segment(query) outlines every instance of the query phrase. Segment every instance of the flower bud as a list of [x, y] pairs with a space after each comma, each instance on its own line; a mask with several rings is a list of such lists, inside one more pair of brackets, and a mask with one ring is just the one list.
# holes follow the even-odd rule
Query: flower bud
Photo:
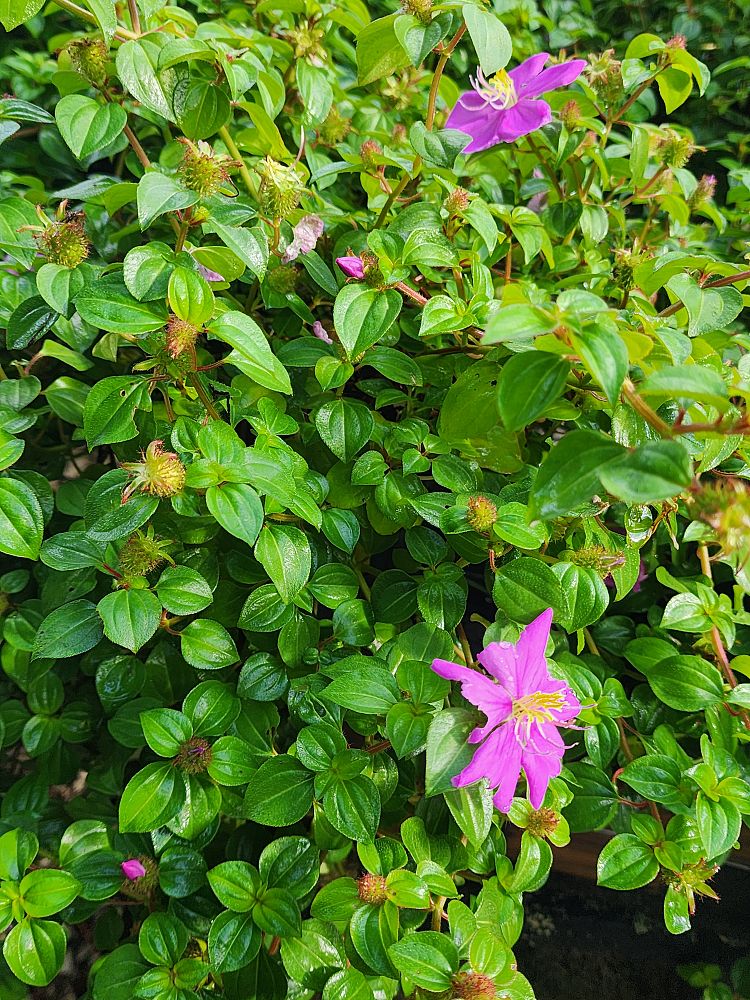
[[[122, 885], [120, 891], [125, 895], [138, 900], [146, 899], [158, 884], [158, 867], [153, 859], [143, 856], [136, 858], [131, 858], [121, 864], [121, 868], [125, 876], [125, 880]], [[142, 870], [142, 874], [136, 874]]]
[[678, 169], [684, 167], [691, 157], [696, 148], [690, 137], [681, 135], [671, 128], [664, 128], [656, 143], [656, 152], [661, 162], [665, 166]]
[[108, 47], [102, 39], [94, 38], [80, 38], [72, 41], [65, 47], [74, 70], [95, 86], [101, 86], [106, 82], [107, 76], [106, 70], [109, 57]]
[[359, 897], [361, 901], [375, 905], [381, 905], [386, 901], [387, 897], [386, 878], [381, 875], [375, 875], [366, 873], [357, 880], [357, 889]]
[[401, 0], [401, 5], [402, 11], [406, 14], [410, 14], [418, 19], [425, 24], [429, 24], [432, 18], [432, 0]]
[[624, 87], [621, 61], [614, 59], [614, 50], [610, 49], [598, 55], [589, 55], [589, 66], [587, 73], [588, 79], [597, 96], [609, 106], [619, 103], [624, 94]]
[[321, 125], [319, 129], [319, 136], [322, 142], [326, 145], [333, 146], [339, 144], [344, 140], [351, 130], [351, 121], [340, 113], [334, 104], [325, 120]]
[[294, 47], [294, 54], [296, 59], [306, 58], [315, 64], [325, 61], [326, 55], [325, 50], [321, 44], [324, 37], [324, 31], [320, 28], [303, 24], [289, 30], [286, 34], [286, 38]]
[[526, 828], [529, 833], [539, 838], [544, 838], [553, 835], [559, 824], [560, 817], [553, 809], [547, 808], [542, 808], [537, 810], [533, 810], [529, 815]]
[[400, 123], [394, 125], [392, 132], [392, 139], [395, 144], [400, 144], [406, 141], [408, 134], [406, 126]]
[[175, 359], [195, 345], [200, 332], [198, 327], [186, 320], [180, 318], [171, 313], [166, 326], [165, 335], [166, 348], [171, 357]]
[[470, 201], [470, 197], [468, 191], [461, 187], [457, 187], [448, 194], [443, 203], [443, 207], [451, 214], [457, 214], [468, 208]]
[[453, 991], [452, 995], [455, 1000], [492, 1000], [496, 995], [496, 988], [492, 979], [484, 974], [475, 972], [462, 972], [455, 975], [452, 981]]
[[181, 492], [184, 487], [186, 476], [186, 470], [176, 453], [164, 451], [162, 440], [156, 440], [149, 444], [139, 463], [123, 463], [122, 467], [133, 477], [131, 481], [123, 492], [123, 504], [137, 488], [142, 492], [162, 498], [174, 496]]
[[272, 219], [285, 218], [298, 206], [303, 189], [303, 185], [294, 167], [287, 166], [273, 159], [269, 156], [258, 169], [261, 176], [261, 181], [258, 195], [261, 211]]
[[594, 570], [603, 578], [610, 574], [612, 570], [624, 564], [625, 556], [623, 552], [610, 552], [601, 545], [592, 545], [573, 551], [567, 551], [564, 556], [568, 561], [580, 566]]
[[635, 283], [634, 272], [641, 259], [640, 255], [636, 255], [624, 250], [616, 251], [616, 257], [612, 272], [612, 276], [615, 284], [624, 291], [629, 292], [634, 287]]
[[132, 858], [121, 863], [121, 868], [123, 873], [128, 880], [133, 881], [146, 875], [146, 869], [140, 860], [136, 858]]
[[182, 743], [178, 754], [174, 760], [175, 765], [187, 774], [196, 774], [205, 772], [210, 764], [212, 757], [210, 745], [204, 738], [194, 737]]
[[361, 258], [357, 256], [344, 256], [336, 259], [336, 264], [347, 277], [359, 280], [364, 279], [364, 267]]
[[120, 569], [126, 578], [143, 577], [165, 563], [173, 561], [163, 549], [164, 543], [154, 537], [152, 527], [146, 534], [139, 530], [130, 535], [121, 548], [118, 554]]
[[581, 112], [579, 104], [575, 99], [571, 99], [563, 106], [559, 113], [560, 119], [563, 124], [568, 131], [573, 131], [577, 126], [581, 117]]
[[377, 167], [377, 157], [383, 154], [382, 147], [374, 140], [368, 138], [360, 147], [360, 155], [362, 163], [366, 170], [371, 171]]
[[40, 251], [46, 256], [47, 261], [73, 270], [88, 257], [90, 249], [90, 242], [86, 235], [84, 227], [84, 215], [81, 211], [76, 213], [66, 213], [61, 221], [55, 221], [48, 224], [41, 233], [36, 236]]
[[182, 161], [178, 168], [178, 172], [185, 187], [198, 194], [201, 199], [209, 198], [231, 183], [228, 168], [240, 165], [229, 157], [215, 152], [209, 144], [201, 140], [195, 143], [185, 138], [178, 139], [185, 147]]
[[475, 497], [471, 497], [468, 502], [467, 521], [474, 530], [482, 534], [486, 534], [497, 521], [497, 508], [495, 504], [484, 496], [479, 495]]
[[713, 175], [704, 175], [699, 180], [695, 190], [689, 201], [690, 207], [694, 209], [702, 207], [714, 197], [716, 186], [716, 177]]
[[312, 329], [314, 336], [327, 344], [333, 344], [333, 341], [323, 326], [322, 323], [316, 320], [313, 324]]

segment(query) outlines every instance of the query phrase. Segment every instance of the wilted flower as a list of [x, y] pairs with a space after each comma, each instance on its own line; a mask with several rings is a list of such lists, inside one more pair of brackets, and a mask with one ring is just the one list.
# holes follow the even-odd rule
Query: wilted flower
[[195, 345], [200, 331], [197, 326], [171, 313], [166, 326], [165, 337], [167, 350], [172, 358], [176, 358]]
[[480, 495], [469, 499], [467, 506], [467, 520], [471, 527], [479, 533], [487, 533], [497, 520], [497, 508], [495, 504], [486, 497]]
[[305, 215], [293, 228], [293, 239], [287, 247], [282, 258], [282, 263], [288, 263], [296, 259], [299, 255], [308, 253], [313, 250], [324, 229], [323, 219], [315, 215]]
[[284, 218], [296, 208], [299, 202], [304, 186], [295, 168], [279, 162], [268, 156], [257, 169], [261, 177], [258, 195], [260, 206], [263, 213], [273, 219]]
[[[34, 234], [40, 250], [45, 256], [48, 262], [71, 269], [75, 268], [88, 258], [91, 244], [85, 232], [83, 212], [65, 212], [60, 219], [60, 211], [54, 221], [45, 218], [46, 224], [42, 231]], [[62, 203], [61, 208], [66, 204]]]
[[493, 1000], [497, 992], [494, 981], [487, 975], [477, 972], [459, 972], [453, 977], [452, 984], [453, 988], [452, 995], [455, 1000]]
[[401, 0], [401, 7], [403, 12], [411, 15], [419, 19], [424, 24], [430, 24], [432, 17], [432, 0]]
[[82, 38], [71, 41], [67, 46], [67, 51], [74, 69], [91, 83], [95, 85], [102, 85], [106, 80], [107, 76], [106, 69], [109, 56], [108, 47], [102, 39], [94, 38]]
[[224, 282], [224, 277], [220, 274], [210, 269], [199, 263], [197, 266], [198, 273], [208, 282]]
[[521, 770], [525, 772], [531, 805], [535, 810], [541, 806], [550, 780], [560, 774], [565, 747], [558, 728], [570, 728], [582, 707], [569, 685], [549, 675], [545, 654], [553, 612], [548, 608], [525, 628], [516, 644], [495, 641], [477, 656], [486, 673], [440, 659], [433, 660], [432, 669], [442, 677], [460, 682], [462, 694], [488, 717], [486, 724], [475, 729], [469, 736], [469, 743], [480, 743], [469, 765], [453, 778], [454, 787], [463, 787], [486, 777], [491, 788], [496, 790], [493, 801], [502, 813], [510, 809]]
[[600, 99], [608, 105], [613, 105], [619, 102], [624, 94], [624, 85], [622, 73], [622, 63], [614, 57], [614, 49], [609, 49], [599, 54], [594, 54], [589, 57], [589, 65], [587, 71], [587, 78], [592, 88]]
[[461, 187], [456, 187], [447, 195], [442, 205], [449, 213], [454, 214], [464, 211], [469, 206], [470, 200], [469, 192], [465, 189]]
[[715, 175], [705, 175], [704, 173], [701, 177], [689, 201], [690, 207], [695, 209], [703, 206], [714, 197], [717, 181]]
[[387, 900], [387, 886], [385, 877], [381, 875], [366, 873], [357, 880], [357, 887], [358, 895], [361, 901], [375, 905], [381, 905]]
[[315, 337], [327, 344], [333, 344], [333, 340], [328, 334], [321, 322], [316, 320], [312, 326], [312, 330]]
[[383, 154], [383, 150], [379, 143], [372, 139], [367, 139], [360, 145], [360, 155], [362, 163], [366, 170], [374, 170], [377, 165], [377, 157]]
[[347, 277], [358, 279], [364, 278], [364, 267], [361, 258], [357, 256], [344, 256], [336, 259], [336, 263]]
[[531, 57], [509, 72], [502, 70], [487, 80], [480, 68], [472, 82], [473, 90], [463, 94], [450, 114], [445, 126], [464, 132], [472, 138], [464, 148], [464, 152], [479, 152], [502, 142], [511, 142], [548, 124], [552, 119], [551, 107], [544, 101], [538, 99], [542, 94], [569, 84], [576, 80], [586, 66], [585, 60], [574, 60], [544, 69], [544, 65], [549, 58], [549, 53], [540, 53]]
[[657, 155], [664, 166], [677, 169], [684, 167], [694, 152], [696, 148], [691, 138], [686, 135], [682, 135], [673, 129], [665, 127], [655, 143]]

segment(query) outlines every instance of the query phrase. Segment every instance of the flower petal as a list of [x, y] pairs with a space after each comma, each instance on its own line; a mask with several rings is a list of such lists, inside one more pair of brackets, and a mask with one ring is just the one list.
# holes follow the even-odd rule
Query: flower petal
[[585, 60], [578, 59], [561, 64], [552, 66], [544, 70], [537, 76], [524, 85], [519, 93], [519, 97], [527, 98], [536, 97], [549, 91], [566, 86], [575, 81], [580, 76], [587, 64]]
[[462, 787], [483, 778], [487, 778], [491, 789], [500, 787], [503, 805], [507, 802], [506, 812], [509, 807], [520, 775], [521, 763], [521, 747], [515, 737], [512, 725], [498, 727], [477, 750], [470, 764], [452, 780], [455, 787]]
[[517, 665], [518, 659], [515, 645], [508, 642], [493, 642], [478, 654], [477, 659], [484, 669], [499, 681], [513, 699], [518, 698], [523, 693], [519, 685]]
[[497, 128], [502, 119], [504, 112], [493, 109], [480, 95], [470, 92], [463, 95], [452, 110], [446, 123], [447, 128], [461, 131], [471, 138], [463, 152], [479, 152], [498, 143]]
[[507, 718], [512, 708], [512, 701], [507, 691], [480, 672], [443, 660], [437, 659], [432, 662], [432, 669], [441, 676], [460, 682], [463, 696], [481, 710], [488, 718], [489, 723], [496, 726]]
[[533, 731], [522, 753], [522, 764], [528, 787], [529, 801], [534, 809], [538, 809], [542, 804], [550, 780], [560, 774], [565, 747], [563, 740], [555, 727], [549, 724], [544, 730], [544, 735]]
[[511, 79], [515, 88], [517, 96], [521, 96], [523, 89], [542, 72], [544, 66], [550, 57], [549, 53], [544, 52], [533, 55], [525, 60], [516, 67], [508, 72], [508, 75]]
[[503, 111], [503, 119], [497, 131], [497, 141], [512, 142], [525, 135], [533, 132], [547, 124], [552, 120], [551, 110], [548, 104], [541, 100], [531, 100], [524, 97], [515, 105]]
[[519, 693], [527, 693], [541, 690], [545, 680], [549, 680], [549, 674], [545, 657], [546, 646], [549, 638], [550, 628], [553, 616], [553, 611], [550, 607], [543, 612], [524, 629], [516, 645], [517, 656], [518, 660], [517, 667], [520, 682]]

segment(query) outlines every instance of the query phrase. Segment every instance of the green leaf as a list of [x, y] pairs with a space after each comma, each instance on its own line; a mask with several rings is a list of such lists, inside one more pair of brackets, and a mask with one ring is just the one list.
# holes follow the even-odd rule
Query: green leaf
[[162, 606], [172, 613], [178, 615], [191, 615], [203, 610], [212, 603], [213, 595], [210, 586], [203, 576], [195, 570], [185, 566], [167, 567], [161, 575], [155, 589]]
[[615, 405], [619, 398], [621, 388], [628, 371], [628, 351], [624, 340], [610, 328], [589, 323], [578, 333], [572, 331], [570, 335], [573, 348], [597, 383], [602, 386], [610, 404]]
[[625, 453], [624, 449], [611, 439], [597, 432], [586, 430], [576, 430], [568, 433], [546, 455], [540, 467], [530, 493], [529, 506], [533, 516], [549, 519], [572, 514], [591, 502], [593, 497], [602, 492], [600, 475], [609, 465], [620, 461]]
[[222, 485], [209, 487], [206, 493], [206, 503], [209, 510], [218, 523], [230, 534], [244, 541], [249, 545], [254, 545], [262, 527], [264, 514], [262, 504], [256, 492], [251, 486], [241, 483], [223, 483]]
[[51, 869], [28, 872], [21, 881], [19, 887], [23, 908], [28, 916], [36, 918], [53, 915], [68, 906], [78, 895], [81, 889], [81, 883], [68, 872]]
[[51, 329], [59, 317], [57, 312], [53, 310], [41, 295], [36, 295], [22, 301], [12, 313], [7, 322], [6, 339], [6, 345], [11, 350], [21, 350], [42, 337]]
[[43, 536], [44, 520], [42, 510], [36, 495], [26, 483], [12, 478], [0, 478], [0, 551], [14, 557], [34, 560], [38, 559]]
[[36, 634], [33, 649], [33, 658], [61, 659], [80, 655], [95, 647], [102, 638], [103, 631], [101, 619], [94, 604], [86, 600], [77, 600], [62, 606], [49, 614], [43, 621]]
[[283, 525], [266, 525], [262, 530], [255, 547], [255, 555], [265, 570], [285, 603], [290, 603], [308, 581], [311, 567], [311, 550], [309, 541], [304, 532], [294, 526], [282, 524]]
[[374, 419], [369, 409], [361, 403], [342, 398], [338, 398], [323, 404], [315, 413], [315, 425], [321, 438], [328, 448], [342, 461], [347, 462], [353, 459], [370, 438], [374, 427]]
[[153, 242], [145, 246], [134, 247], [125, 256], [123, 267], [123, 279], [128, 290], [138, 301], [160, 299], [166, 295], [169, 278], [174, 266], [174, 255], [170, 247], [163, 243]]
[[512, 620], [527, 624], [547, 608], [553, 608], [557, 618], [564, 621], [568, 615], [568, 604], [561, 584], [550, 566], [534, 558], [523, 556], [500, 567], [496, 573], [493, 588], [493, 597], [498, 607]]
[[136, 652], [154, 635], [161, 622], [162, 605], [155, 595], [147, 590], [139, 590], [130, 588], [115, 591], [105, 596], [98, 604], [98, 610], [104, 626], [104, 633], [111, 642]]
[[235, 643], [228, 631], [218, 622], [207, 619], [199, 619], [189, 623], [180, 633], [180, 643], [182, 656], [193, 667], [200, 670], [215, 670], [230, 666], [238, 662], [239, 657]]
[[18, 883], [23, 877], [26, 870], [33, 862], [39, 852], [39, 843], [35, 834], [29, 831], [21, 829], [12, 829], [0, 836], [0, 878]]
[[487, 840], [491, 829], [494, 810], [491, 791], [484, 780], [470, 786], [452, 789], [443, 793], [445, 800], [456, 823], [472, 845], [478, 848]]
[[245, 814], [254, 822], [273, 827], [289, 826], [299, 821], [311, 808], [313, 797], [313, 776], [294, 758], [284, 754], [275, 756], [262, 765], [249, 785], [245, 799]]
[[456, 947], [447, 936], [431, 931], [421, 931], [407, 936], [387, 949], [392, 962], [407, 980], [428, 991], [438, 993], [450, 988], [453, 975], [458, 971], [459, 957]]
[[630, 503], [641, 503], [670, 498], [686, 490], [690, 485], [692, 477], [692, 466], [689, 454], [683, 445], [675, 441], [649, 442], [599, 470], [599, 477], [606, 490], [620, 499]]
[[462, 8], [462, 13], [483, 73], [488, 77], [504, 68], [510, 60], [512, 53], [512, 42], [509, 32], [495, 12], [472, 4], [465, 4]]
[[187, 929], [181, 921], [170, 914], [157, 912], [148, 915], [140, 928], [138, 939], [139, 947], [142, 954], [149, 962], [159, 965], [173, 965], [178, 961], [188, 944], [189, 936]]
[[80, 94], [69, 94], [58, 101], [55, 107], [55, 117], [60, 133], [68, 146], [78, 159], [84, 159], [93, 153], [106, 148], [121, 134], [127, 122], [127, 113], [121, 105], [113, 103], [102, 103]]
[[119, 273], [112, 273], [103, 276], [87, 285], [76, 299], [76, 307], [81, 318], [96, 328], [110, 332], [128, 334], [140, 334], [154, 331], [163, 327], [167, 320], [166, 310], [161, 302], [140, 302], [131, 295]]
[[212, 336], [230, 345], [233, 349], [226, 359], [227, 363], [232, 364], [255, 382], [267, 388], [288, 394], [292, 392], [288, 374], [285, 368], [272, 352], [265, 334], [249, 316], [237, 311], [228, 311], [210, 324], [207, 329]]
[[248, 965], [258, 954], [262, 940], [262, 933], [250, 914], [225, 911], [213, 919], [208, 936], [208, 948], [212, 966], [220, 973], [236, 971]]
[[720, 374], [709, 368], [693, 364], [666, 366], [658, 369], [647, 377], [638, 387], [639, 394], [658, 405], [666, 401], [673, 401], [680, 405], [688, 406], [694, 401], [706, 403], [723, 411], [728, 407], [727, 388]]
[[0, 21], [7, 31], [11, 31], [32, 18], [39, 12], [44, 5], [44, 0], [0, 0]]
[[334, 303], [334, 323], [340, 341], [345, 350], [347, 359], [356, 360], [360, 355], [384, 336], [392, 326], [401, 311], [402, 299], [401, 295], [393, 289], [382, 291], [354, 283], [345, 285], [339, 292]]
[[82, 289], [85, 283], [83, 275], [80, 269], [70, 269], [57, 264], [46, 263], [38, 270], [36, 279], [38, 291], [49, 307], [57, 313], [69, 316], [72, 311], [72, 301]]
[[474, 714], [464, 709], [448, 709], [442, 711], [435, 716], [430, 726], [427, 740], [426, 755], [425, 795], [430, 796], [448, 791], [453, 788], [451, 779], [469, 763], [473, 755], [473, 748], [467, 742], [468, 735], [475, 726]]
[[466, 134], [454, 129], [428, 130], [423, 122], [415, 122], [412, 126], [409, 133], [409, 140], [415, 152], [421, 156], [424, 161], [430, 165], [446, 169], [452, 169], [457, 156], [463, 149], [467, 143], [467, 138]]
[[119, 808], [119, 826], [122, 833], [146, 832], [157, 829], [178, 813], [184, 802], [185, 796], [185, 783], [181, 772], [170, 763], [155, 762], [147, 765], [130, 779], [123, 792]]
[[504, 365], [498, 388], [498, 407], [503, 424], [511, 431], [518, 431], [535, 421], [562, 394], [570, 369], [569, 363], [555, 355], [539, 351], [514, 354]]
[[609, 592], [600, 575], [596, 570], [570, 563], [558, 562], [552, 568], [560, 583], [567, 600], [567, 607], [564, 615], [560, 615], [560, 622], [570, 634], [598, 621], [604, 613], [609, 603]]
[[618, 794], [609, 777], [599, 768], [587, 763], [575, 763], [567, 766], [573, 781], [571, 785], [574, 795], [572, 800], [563, 811], [563, 815], [569, 824], [571, 833], [583, 832], [600, 829], [611, 821], [618, 809]]
[[627, 890], [640, 888], [652, 882], [659, 872], [659, 865], [654, 855], [653, 849], [631, 834], [619, 834], [606, 844], [599, 857], [597, 864], [597, 883], [610, 889]]
[[157, 73], [156, 68], [161, 48], [151, 38], [141, 40], [127, 41], [119, 47], [116, 58], [117, 75], [124, 86], [133, 97], [151, 111], [170, 121], [175, 120], [172, 104], [172, 93], [178, 78], [174, 70], [168, 70]]
[[138, 183], [137, 196], [137, 208], [140, 227], [143, 231], [158, 217], [168, 212], [175, 212], [192, 206], [199, 200], [196, 192], [186, 189], [173, 177], [152, 170], [145, 173]]
[[[370, 658], [357, 656], [341, 662], [351, 662], [353, 667], [337, 676], [324, 692], [325, 698], [341, 706], [362, 714], [380, 715], [385, 713], [400, 700], [401, 695], [395, 679], [387, 670], [379, 666]], [[354, 667], [353, 660], [362, 666]]]
[[391, 75], [408, 64], [408, 57], [399, 43], [395, 30], [395, 22], [401, 13], [396, 13], [374, 20], [361, 30], [357, 36], [356, 54], [359, 86], [364, 86], [382, 78]]
[[140, 723], [147, 743], [160, 757], [175, 757], [183, 744], [193, 736], [193, 728], [191, 722], [183, 713], [172, 709], [153, 709], [140, 714]]
[[136, 409], [149, 410], [151, 406], [147, 380], [126, 376], [114, 376], [97, 381], [86, 397], [83, 419], [84, 432], [88, 445], [92, 449], [98, 445], [126, 441], [136, 436], [137, 430], [134, 420]]
[[261, 882], [257, 869], [252, 865], [244, 861], [228, 861], [218, 865], [207, 873], [207, 878], [212, 890], [221, 903], [233, 912], [240, 913], [249, 912], [255, 906], [261, 886]]
[[723, 699], [723, 685], [721, 673], [717, 668], [700, 656], [682, 655], [664, 659], [645, 671], [649, 684], [659, 699], [671, 707], [683, 711], [698, 711], [720, 703]]
[[739, 837], [741, 828], [741, 815], [739, 810], [733, 803], [723, 798], [715, 801], [699, 791], [696, 803], [696, 818], [701, 841], [705, 850], [706, 860], [710, 862], [730, 850]]
[[5, 939], [3, 946], [3, 954], [12, 973], [22, 982], [32, 986], [42, 987], [48, 985], [61, 969], [64, 961], [67, 944], [65, 932], [60, 924], [51, 921], [26, 918], [14, 927]]
[[251, 272], [259, 279], [263, 279], [266, 273], [269, 256], [269, 249], [265, 231], [259, 226], [248, 228], [237, 227], [224, 225], [213, 220], [210, 224], [210, 229], [217, 234], [224, 244], [235, 253]]

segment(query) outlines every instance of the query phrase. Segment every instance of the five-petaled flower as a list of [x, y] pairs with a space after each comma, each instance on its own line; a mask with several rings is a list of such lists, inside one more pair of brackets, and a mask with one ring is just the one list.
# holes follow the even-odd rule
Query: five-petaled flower
[[530, 803], [535, 810], [541, 806], [550, 780], [560, 774], [565, 746], [558, 728], [570, 728], [582, 707], [567, 683], [550, 676], [545, 656], [553, 610], [547, 609], [525, 628], [517, 643], [493, 642], [477, 657], [487, 674], [439, 658], [433, 661], [432, 669], [442, 677], [460, 682], [462, 694], [487, 716], [487, 723], [470, 733], [469, 742], [480, 744], [471, 761], [452, 781], [458, 788], [487, 777], [490, 788], [496, 790], [493, 802], [502, 813], [509, 811], [521, 770], [525, 772]]
[[508, 72], [501, 70], [489, 79], [478, 68], [476, 78], [471, 80], [473, 89], [461, 95], [447, 121], [447, 128], [463, 132], [472, 138], [463, 150], [467, 153], [482, 151], [503, 142], [511, 142], [544, 126], [553, 119], [549, 103], [539, 99], [542, 94], [574, 82], [587, 65], [585, 60], [577, 59], [543, 69], [549, 57], [549, 53], [538, 53]]

